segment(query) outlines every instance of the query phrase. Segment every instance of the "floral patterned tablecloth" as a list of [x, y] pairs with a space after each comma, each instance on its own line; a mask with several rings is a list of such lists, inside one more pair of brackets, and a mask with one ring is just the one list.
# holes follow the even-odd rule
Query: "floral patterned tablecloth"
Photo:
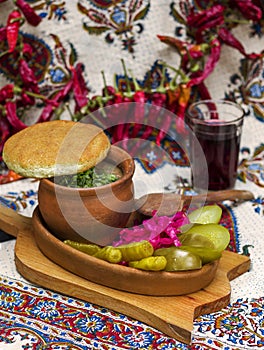
[[[231, 97], [244, 106], [246, 110], [241, 146], [239, 171], [236, 188], [252, 190], [255, 200], [239, 204], [223, 203], [226, 224], [232, 231], [232, 241], [228, 249], [249, 255], [252, 263], [250, 271], [231, 282], [232, 290], [230, 304], [218, 312], [201, 316], [194, 320], [192, 345], [183, 344], [138, 321], [108, 309], [60, 294], [29, 283], [16, 270], [14, 259], [15, 239], [0, 244], [0, 349], [182, 349], [222, 349], [226, 350], [245, 349], [258, 349], [264, 346], [264, 281], [263, 276], [264, 172], [264, 128], [263, 107], [264, 99], [264, 67], [247, 66], [244, 57], [229, 47], [224, 47], [219, 64], [206, 81], [212, 96], [218, 98]], [[26, 36], [35, 46], [40, 69], [49, 67], [49, 85], [61, 84], [65, 75], [56, 48], [55, 34], [57, 34], [69, 54], [71, 48], [85, 66], [85, 77], [93, 94], [100, 94], [103, 84], [100, 71], [104, 71], [107, 82], [112, 82], [114, 76], [123, 78], [121, 59], [125, 60], [127, 66], [144, 86], [146, 74], [159, 58], [171, 65], [177, 64], [177, 53], [156, 39], [157, 34], [181, 36], [183, 29], [175, 15], [175, 6], [187, 7], [190, 1], [136, 1], [130, 0], [110, 1], [104, 0], [50, 1], [30, 0], [42, 18], [42, 23], [37, 27], [25, 27]], [[144, 163], [137, 161], [134, 179], [137, 197], [146, 191], [174, 191], [180, 186], [190, 184], [190, 171], [181, 154], [166, 144], [166, 149], [175, 161], [175, 165], [167, 163], [154, 149], [146, 151]], [[0, 185], [0, 201], [2, 205], [10, 207], [29, 217], [37, 204], [38, 183], [29, 178]], [[263, 47], [263, 35], [259, 29], [243, 23], [235, 32], [249, 52], [259, 52]], [[1, 2], [0, 24], [4, 25], [5, 15], [13, 5], [13, 1]], [[0, 56], [1, 81], [4, 85], [8, 79]], [[122, 24], [126, 18], [131, 18], [129, 30], [121, 31]], [[137, 17], [133, 11], [137, 7]], [[102, 21], [107, 24], [102, 29]], [[200, 2], [192, 1], [198, 6]]]

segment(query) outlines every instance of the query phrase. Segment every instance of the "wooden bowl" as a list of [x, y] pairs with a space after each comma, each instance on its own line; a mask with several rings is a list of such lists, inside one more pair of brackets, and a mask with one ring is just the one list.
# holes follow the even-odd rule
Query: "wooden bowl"
[[49, 259], [67, 270], [92, 282], [115, 289], [133, 293], [155, 296], [171, 296], [182, 295], [192, 293], [202, 289], [209, 285], [215, 276], [219, 260], [205, 265], [199, 270], [175, 272], [150, 272], [138, 270], [133, 268], [109, 263], [88, 255], [73, 248], [65, 244], [53, 235], [46, 226], [38, 207], [34, 210], [32, 222], [35, 239], [40, 249]]
[[122, 177], [116, 181], [107, 185], [91, 188], [74, 188], [58, 185], [56, 179], [41, 179], [38, 192], [38, 197], [39, 209], [44, 220], [47, 226], [59, 239], [64, 240], [68, 239], [83, 242], [87, 241], [101, 245], [106, 245], [111, 243], [116, 237], [121, 228], [125, 227], [127, 222], [134, 207], [134, 191], [132, 179], [135, 168], [134, 161], [128, 153], [121, 149], [115, 146], [111, 146], [110, 152], [105, 160], [101, 164], [105, 162], [114, 166], [118, 166], [122, 173]]

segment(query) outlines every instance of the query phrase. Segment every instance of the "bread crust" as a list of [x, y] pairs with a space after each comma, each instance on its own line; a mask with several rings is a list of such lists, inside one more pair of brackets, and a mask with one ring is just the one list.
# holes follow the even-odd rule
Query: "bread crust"
[[35, 124], [26, 128], [10, 137], [5, 143], [3, 151], [3, 159], [9, 169], [15, 171], [16, 173], [25, 177], [42, 178], [51, 178], [49, 177], [78, 173], [84, 171], [94, 166], [100, 162], [106, 157], [110, 147], [110, 141], [102, 129], [91, 124], [62, 120], [51, 121]]

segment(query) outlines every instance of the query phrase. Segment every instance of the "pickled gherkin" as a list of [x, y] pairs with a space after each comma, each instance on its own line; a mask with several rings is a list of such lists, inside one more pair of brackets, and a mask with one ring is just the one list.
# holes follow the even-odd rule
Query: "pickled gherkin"
[[93, 256], [102, 260], [109, 261], [107, 262], [113, 263], [117, 263], [121, 262], [122, 258], [122, 254], [121, 253], [117, 248], [110, 246], [101, 247], [95, 244], [89, 244], [77, 242], [69, 240], [65, 240], [64, 243], [72, 247], [73, 248], [83, 252], [87, 254], [88, 255]]
[[150, 256], [137, 261], [131, 261], [129, 262], [129, 266], [134, 268], [149, 271], [159, 271], [164, 270], [167, 264], [167, 261], [165, 257], [163, 256]]
[[107, 262], [114, 263], [118, 263], [122, 261], [122, 255], [120, 251], [116, 248], [112, 246], [106, 246], [102, 248], [95, 254], [93, 256], [102, 260], [109, 261]]
[[122, 260], [127, 262], [132, 261], [136, 261], [150, 256], [153, 255], [154, 249], [150, 242], [145, 240], [141, 240], [143, 241], [129, 243], [129, 244], [122, 245], [115, 247], [121, 252], [122, 256]]
[[89, 255], [93, 255], [96, 253], [101, 249], [100, 246], [99, 246], [95, 244], [89, 244], [77, 242], [69, 240], [65, 240], [64, 243], [72, 247]]

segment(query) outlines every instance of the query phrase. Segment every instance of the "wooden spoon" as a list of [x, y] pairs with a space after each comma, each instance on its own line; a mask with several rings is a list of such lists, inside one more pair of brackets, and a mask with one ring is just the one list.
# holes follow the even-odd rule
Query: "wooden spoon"
[[241, 201], [250, 200], [254, 199], [254, 195], [250, 191], [242, 190], [224, 190], [218, 191], [205, 193], [192, 196], [176, 194], [177, 193], [153, 193], [147, 194], [135, 200], [135, 204], [137, 212], [147, 216], [151, 216], [153, 211], [153, 210], [157, 210], [157, 214], [160, 216], [164, 215], [169, 216], [182, 209], [183, 206], [186, 205], [202, 203], [215, 203], [220, 202], [225, 200], [236, 201]]

